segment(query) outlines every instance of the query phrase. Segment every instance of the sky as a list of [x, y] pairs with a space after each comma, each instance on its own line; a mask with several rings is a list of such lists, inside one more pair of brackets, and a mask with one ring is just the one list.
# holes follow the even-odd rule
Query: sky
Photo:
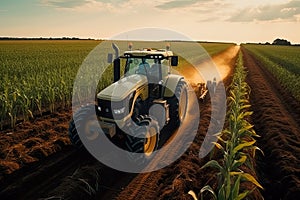
[[287, 39], [293, 43], [300, 43], [300, 0], [188, 0], [152, 0], [148, 1], [136, 0], [0, 0], [0, 37], [72, 37], [102, 39], [106, 39], [124, 32], [147, 27], [163, 28], [172, 30], [180, 33], [193, 40], [227, 42], [233, 42], [237, 43], [248, 42], [271, 42], [277, 38]]

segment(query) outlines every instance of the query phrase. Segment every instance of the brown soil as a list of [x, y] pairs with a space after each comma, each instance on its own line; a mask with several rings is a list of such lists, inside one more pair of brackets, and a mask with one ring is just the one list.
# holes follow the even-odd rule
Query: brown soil
[[[200, 105], [200, 117], [201, 115], [199, 126], [198, 133], [195, 139], [183, 156], [172, 164], [160, 170], [151, 173], [141, 174], [137, 175], [124, 190], [116, 196], [113, 197], [120, 200], [127, 199], [193, 199], [188, 193], [191, 189], [198, 195], [202, 187], [208, 184], [215, 188], [216, 184], [216, 173], [211, 169], [199, 169], [208, 161], [208, 157], [201, 159], [199, 157], [199, 151], [210, 123], [212, 109], [210, 100], [208, 100]], [[238, 50], [238, 47], [232, 47], [213, 58], [213, 60], [217, 66], [225, 67], [228, 69], [222, 70], [222, 78], [226, 87], [230, 84], [232, 69], [235, 63]], [[222, 94], [219, 86], [212, 100], [213, 101], [218, 101]], [[188, 74], [195, 74], [185, 71], [185, 75], [188, 76], [187, 79], [191, 80]], [[178, 145], [183, 145], [179, 141]], [[213, 124], [213, 126], [217, 126], [217, 124]], [[235, 55], [230, 53], [235, 52]]]
[[[71, 116], [71, 111], [64, 110], [35, 119], [34, 121], [18, 124], [15, 130], [4, 130], [0, 135], [0, 199], [37, 199], [42, 196], [48, 199], [128, 199], [193, 199], [187, 192], [192, 189], [197, 195], [204, 185], [216, 186], [214, 170], [208, 169], [200, 170], [201, 166], [207, 162], [208, 158], [200, 159], [198, 153], [208, 127], [212, 110], [209, 98], [205, 103], [200, 104], [201, 117], [197, 137], [182, 157], [169, 166], [151, 173], [137, 174], [118, 172], [102, 165], [84, 151], [79, 151], [70, 146], [67, 134], [68, 123]], [[264, 156], [258, 154], [257, 160], [259, 172], [259, 180], [265, 189], [263, 193], [265, 199], [298, 199], [300, 195], [300, 131], [300, 104], [280, 86], [274, 77], [263, 68], [261, 63], [256, 60], [246, 50], [242, 49], [244, 56], [244, 61], [249, 73], [247, 81], [252, 89], [251, 96], [252, 109], [254, 112], [252, 120], [255, 125], [255, 130], [262, 136], [258, 141], [258, 145], [264, 152]], [[233, 53], [239, 51], [237, 46], [213, 58], [215, 63], [219, 68], [223, 77], [230, 74], [236, 58]], [[230, 82], [230, 75], [224, 81], [226, 87]], [[218, 101], [218, 89], [216, 94], [213, 101]], [[253, 195], [251, 199], [258, 199], [259, 195]]]
[[[0, 142], [1, 146], [0, 156], [2, 164], [0, 194], [1, 199], [36, 199], [40, 197], [48, 199], [142, 199], [193, 199], [188, 193], [192, 189], [197, 195], [203, 186], [208, 184], [214, 187], [216, 186], [216, 176], [214, 171], [209, 168], [201, 170], [200, 168], [208, 161], [207, 157], [203, 159], [199, 159], [199, 150], [209, 126], [212, 110], [211, 105], [211, 101], [218, 101], [221, 94], [217, 88], [217, 92], [212, 100], [208, 99], [203, 103], [200, 104], [200, 113], [201, 117], [197, 136], [184, 155], [169, 166], [155, 172], [139, 174], [134, 174], [119, 172], [104, 166], [90, 156], [85, 152], [78, 151], [69, 146], [69, 142], [67, 134], [68, 123], [72, 113], [68, 111], [61, 111], [55, 114], [45, 116], [34, 121], [18, 125], [15, 131], [6, 131], [1, 134]], [[235, 64], [236, 56], [239, 47], [234, 47], [213, 58], [216, 65], [220, 67], [225, 86], [229, 85], [231, 80], [232, 68]], [[293, 172], [294, 176], [287, 175], [285, 180], [286, 185], [293, 183], [292, 180], [299, 181], [299, 172]], [[289, 147], [296, 149], [299, 145], [299, 140], [293, 140], [290, 138], [286, 138]], [[277, 157], [269, 157], [273, 159], [271, 167], [275, 166], [276, 162], [284, 160]], [[261, 179], [268, 177], [266, 180], [273, 180], [263, 173]], [[287, 172], [287, 168], [280, 168], [282, 174]], [[259, 199], [256, 192], [251, 199]], [[23, 162], [24, 158], [28, 158], [31, 162]], [[10, 162], [12, 164], [3, 164], [3, 161]], [[299, 166], [298, 160], [292, 160]], [[211, 122], [216, 126], [217, 120]], [[262, 172], [266, 172], [262, 166], [261, 168]], [[284, 122], [289, 126], [291, 122]], [[271, 141], [271, 137], [264, 141]], [[269, 119], [261, 118], [260, 121]], [[254, 112], [260, 112], [259, 108]], [[251, 95], [256, 95], [253, 91]], [[299, 157], [298, 153], [295, 157]], [[256, 126], [257, 121], [254, 121]]]
[[54, 153], [62, 150], [66, 146], [71, 144], [66, 133], [68, 126], [68, 122], [71, 116], [71, 111], [61, 110], [56, 113], [46, 115], [30, 122], [26, 122], [18, 124], [14, 130], [6, 130], [0, 133], [0, 183], [4, 176], [13, 172], [25, 166], [27, 166], [53, 154]]
[[[199, 159], [199, 150], [210, 122], [211, 109], [210, 105], [210, 101], [208, 101], [201, 105], [200, 106], [201, 114], [200, 125], [198, 130], [198, 134], [193, 142], [183, 156], [172, 164], [160, 170], [151, 173], [141, 174], [137, 175], [123, 191], [115, 198], [120, 200], [127, 199], [192, 199], [192, 197], [188, 194], [189, 190], [193, 190], [197, 195], [204, 185], [209, 184], [214, 185], [213, 181], [215, 172], [210, 169], [201, 170], [200, 168], [208, 161], [208, 158], [203, 159]], [[183, 144], [178, 143], [179, 146]]]
[[266, 200], [277, 199], [299, 199], [300, 195], [300, 125], [299, 121], [300, 117], [300, 103], [295, 100], [292, 96], [285, 91], [271, 74], [264, 68], [262, 64], [258, 61], [246, 50], [242, 49], [244, 57], [244, 63], [248, 71], [247, 81], [252, 89], [250, 99], [254, 113], [252, 119], [254, 123], [256, 132], [262, 137], [258, 140], [258, 144], [264, 152], [264, 156], [258, 156], [258, 163], [260, 179], [265, 189], [263, 193]]

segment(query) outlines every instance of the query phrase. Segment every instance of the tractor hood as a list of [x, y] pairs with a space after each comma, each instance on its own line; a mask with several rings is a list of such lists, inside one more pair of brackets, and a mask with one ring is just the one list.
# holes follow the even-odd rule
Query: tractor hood
[[129, 95], [141, 86], [147, 84], [147, 77], [143, 75], [135, 74], [122, 78], [118, 81], [112, 84], [103, 90], [99, 93], [98, 92], [97, 98], [100, 99], [112, 101], [121, 101], [123, 100]]

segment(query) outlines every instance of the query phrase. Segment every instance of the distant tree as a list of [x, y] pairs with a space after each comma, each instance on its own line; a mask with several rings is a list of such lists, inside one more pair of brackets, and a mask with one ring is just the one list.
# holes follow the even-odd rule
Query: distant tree
[[270, 45], [270, 43], [268, 42], [266, 42], [265, 45]]
[[286, 39], [280, 39], [278, 38], [274, 40], [272, 44], [273, 45], [291, 45], [290, 41], [284, 40]]

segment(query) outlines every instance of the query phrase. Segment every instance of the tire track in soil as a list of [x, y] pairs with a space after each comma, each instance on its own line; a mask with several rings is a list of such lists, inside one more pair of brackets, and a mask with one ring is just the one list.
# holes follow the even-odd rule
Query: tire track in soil
[[[22, 169], [17, 171], [11, 176], [6, 177], [5, 182], [5, 187], [3, 184], [0, 194], [2, 199], [25, 199], [36, 199], [40, 197], [59, 198], [71, 199], [90, 198], [97, 197], [97, 199], [109, 199], [117, 197], [121, 193], [118, 199], [122, 199], [122, 193], [128, 194], [129, 188], [133, 186], [136, 192], [132, 194], [137, 194], [144, 200], [146, 196], [156, 198], [159, 196], [168, 198], [169, 195], [174, 196], [174, 190], [178, 191], [176, 194], [180, 197], [185, 194], [188, 199], [187, 189], [194, 189], [197, 193], [203, 185], [207, 184], [214, 173], [206, 170], [199, 171], [200, 166], [206, 163], [205, 159], [199, 160], [198, 153], [209, 123], [211, 110], [209, 99], [206, 103], [200, 104], [201, 118], [199, 132], [198, 136], [187, 152], [171, 166], [155, 172], [137, 175], [133, 174], [120, 172], [107, 168], [94, 159], [81, 154], [77, 152], [67, 152], [63, 150], [39, 161], [34, 165], [29, 165], [27, 169]], [[23, 138], [27, 139], [36, 134], [31, 134], [32, 130], [36, 131], [40, 126], [46, 129], [56, 126], [47, 122], [49, 117], [46, 116], [45, 119], [38, 120], [39, 125], [36, 128], [34, 122], [25, 124], [26, 131], [21, 128], [22, 134], [18, 135], [18, 142], [22, 142]], [[99, 189], [98, 193], [94, 196], [89, 194], [78, 194], [83, 191], [86, 191], [85, 182], [94, 186]], [[66, 119], [59, 123], [63, 126], [50, 135], [66, 133]], [[221, 59], [223, 63], [228, 63], [232, 66], [235, 61], [235, 56], [230, 59]], [[100, 173], [100, 181], [95, 184], [96, 175]], [[222, 52], [218, 58], [222, 58], [226, 53]], [[84, 182], [84, 187], [81, 186]]]
[[[208, 169], [199, 170], [208, 160], [207, 157], [203, 159], [199, 159], [199, 153], [200, 147], [205, 137], [208, 128], [210, 124], [211, 114], [212, 111], [210, 99], [207, 99], [207, 101], [199, 104], [200, 108], [200, 121], [197, 135], [195, 139], [188, 149], [181, 158], [177, 160], [172, 164], [164, 168], [154, 172], [137, 175], [133, 180], [119, 195], [116, 199], [120, 200], [127, 199], [125, 200], [136, 199], [191, 199], [191, 196], [187, 194], [189, 190], [193, 190], [197, 194], [199, 193], [201, 188], [206, 184], [215, 185], [213, 181], [215, 174], [214, 170]], [[232, 47], [212, 58], [217, 66], [222, 68], [226, 65], [226, 69], [218, 70], [222, 73], [221, 76], [224, 80], [225, 86], [229, 85], [231, 77], [228, 75], [232, 73], [232, 68], [235, 63], [239, 49], [239, 47]], [[220, 91], [220, 87], [218, 87], [216, 93], [211, 101], [218, 101], [223, 94]], [[183, 141], [178, 141], [178, 146], [185, 145]], [[217, 127], [217, 121], [212, 121], [213, 125]], [[233, 54], [227, 52], [235, 52]], [[177, 151], [174, 147], [173, 151]]]
[[[198, 156], [200, 145], [205, 137], [201, 133], [191, 145], [187, 152], [179, 159], [169, 166], [159, 170], [150, 173], [138, 174], [130, 183], [116, 198], [121, 200], [126, 199], [156, 199], [164, 197], [167, 198], [174, 198], [176, 195], [188, 197], [187, 193], [189, 189], [194, 189], [194, 183], [198, 183], [195, 180], [197, 172], [201, 165]], [[202, 105], [209, 105], [200, 113], [203, 115], [202, 122], [201, 129], [203, 134], [209, 125], [210, 113], [209, 101]], [[177, 148], [173, 148], [172, 151], [176, 152], [176, 149], [181, 147], [182, 145], [186, 145], [184, 141], [176, 141], [175, 144], [177, 144]], [[168, 154], [164, 157], [168, 158], [173, 156]]]
[[258, 141], [258, 145], [264, 152], [265, 156], [258, 156], [257, 159], [259, 179], [266, 190], [262, 193], [266, 200], [277, 199], [299, 199], [300, 195], [300, 142], [299, 103], [288, 94], [280, 85], [276, 80], [246, 49], [242, 48], [244, 59], [244, 64], [248, 71], [247, 81], [252, 89], [250, 96], [253, 113], [252, 118], [255, 130], [261, 137]]
[[[158, 186], [162, 187], [166, 183], [163, 179], [172, 174], [170, 181], [174, 182], [173, 186], [183, 189], [187, 189], [182, 185], [187, 185], [191, 186], [192, 182], [199, 186], [198, 178], [203, 176], [202, 171], [199, 175], [199, 170], [194, 170], [199, 168], [205, 163], [204, 159], [200, 161], [198, 157], [199, 150], [205, 134], [209, 125], [211, 109], [209, 100], [203, 104], [200, 104], [201, 114], [202, 115], [200, 124], [201, 124], [200, 130], [202, 134], [197, 137], [195, 142], [191, 146], [191, 150], [188, 150], [189, 153], [184, 155], [181, 160], [186, 160], [187, 165], [193, 165], [189, 167], [191, 170], [186, 171], [186, 165], [183, 165], [177, 161], [174, 164], [176, 170], [178, 170], [178, 173], [174, 173], [174, 168], [170, 167], [150, 173], [138, 174], [133, 174], [121, 172], [111, 169], [102, 165], [96, 161], [96, 162], [85, 167], [78, 168], [76, 171], [78, 175], [82, 179], [95, 186], [95, 177], [90, 177], [84, 178], [86, 173], [91, 173], [97, 176], [98, 174], [100, 179], [97, 184], [98, 191], [95, 195], [96, 199], [112, 199], [116, 198], [121, 199], [130, 199], [130, 197], [134, 199], [155, 199], [159, 196], [164, 195], [169, 196], [169, 189], [166, 189], [166, 194], [157, 194], [157, 192], [162, 190], [157, 190]], [[52, 197], [63, 197], [66, 199], [78, 199], [82, 198], [87, 199], [93, 199], [94, 195], [78, 193], [78, 185], [73, 187], [73, 182], [68, 176], [62, 180], [61, 185], [45, 196]], [[225, 59], [219, 59], [218, 63], [223, 65], [226, 63], [233, 67], [235, 61], [236, 55], [230, 55], [226, 52], [222, 52], [218, 58], [222, 57]], [[211, 171], [204, 173], [207, 175], [202, 180], [206, 181], [202, 185], [206, 184], [213, 174]], [[184, 195], [188, 196], [186, 192], [179, 190], [179, 196]], [[170, 148], [174, 151], [181, 145], [177, 145]], [[200, 187], [188, 187], [196, 189], [194, 191], [200, 190]], [[238, 50], [235, 48], [231, 48], [230, 51], [234, 49], [237, 54]], [[184, 141], [177, 141], [183, 145]], [[182, 181], [178, 181], [182, 179], [189, 178], [186, 180]], [[224, 72], [221, 77], [225, 77]], [[190, 181], [192, 177], [195, 181]], [[229, 55], [231, 58], [227, 59]], [[173, 139], [174, 138], [170, 138], [169, 141]], [[183, 175], [182, 170], [185, 171]], [[123, 193], [125, 196], [121, 197]], [[175, 175], [179, 177], [173, 177]], [[81, 192], [85, 192], [82, 189]], [[128, 194], [132, 194], [129, 197]]]

